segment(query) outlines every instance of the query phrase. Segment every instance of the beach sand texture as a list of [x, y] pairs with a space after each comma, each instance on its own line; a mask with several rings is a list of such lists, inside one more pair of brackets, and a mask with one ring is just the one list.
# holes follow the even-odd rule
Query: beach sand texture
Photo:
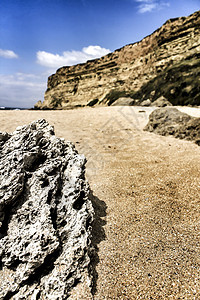
[[[64, 111], [0, 111], [0, 131], [13, 132], [17, 126], [27, 124], [34, 120], [45, 118], [50, 124], [55, 126], [56, 135], [74, 143], [79, 153], [85, 154], [88, 161], [86, 174], [92, 191], [96, 215], [93, 232], [93, 242], [99, 249], [93, 263], [96, 269], [94, 287], [94, 299], [200, 299], [200, 147], [191, 142], [157, 135], [142, 130], [148, 121], [148, 117], [153, 108], [135, 107], [98, 107]], [[180, 109], [200, 118], [200, 108], [184, 108]], [[92, 299], [88, 294], [79, 299]]]

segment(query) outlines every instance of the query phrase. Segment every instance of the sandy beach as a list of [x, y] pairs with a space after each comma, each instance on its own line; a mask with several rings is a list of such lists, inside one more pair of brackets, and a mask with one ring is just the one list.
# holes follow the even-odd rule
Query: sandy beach
[[[87, 167], [86, 174], [91, 188], [96, 217], [94, 224], [93, 243], [99, 248], [93, 263], [95, 270], [94, 299], [200, 299], [200, 187], [200, 147], [191, 142], [176, 139], [172, 137], [165, 137], [142, 131], [153, 108], [135, 107], [100, 107], [63, 111], [0, 111], [0, 131], [13, 132], [17, 126], [27, 124], [34, 120], [44, 118], [55, 127], [56, 135], [74, 143], [78, 151], [87, 157]], [[200, 117], [200, 108], [183, 107], [179, 110], [189, 113], [193, 116]]]

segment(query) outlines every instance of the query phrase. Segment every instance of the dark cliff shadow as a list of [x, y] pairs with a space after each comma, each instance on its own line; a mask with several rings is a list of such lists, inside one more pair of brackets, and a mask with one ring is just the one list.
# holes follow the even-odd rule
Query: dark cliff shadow
[[92, 203], [94, 210], [94, 219], [92, 225], [92, 236], [91, 240], [92, 244], [92, 249], [90, 257], [91, 259], [91, 271], [90, 269], [93, 278], [92, 287], [92, 294], [94, 295], [97, 290], [97, 286], [98, 274], [96, 268], [100, 260], [98, 254], [99, 248], [98, 246], [100, 242], [106, 239], [106, 235], [103, 227], [107, 224], [106, 223], [105, 219], [103, 219], [106, 215], [106, 211], [107, 207], [106, 203], [95, 196], [94, 195], [92, 190], [90, 190], [89, 197]]

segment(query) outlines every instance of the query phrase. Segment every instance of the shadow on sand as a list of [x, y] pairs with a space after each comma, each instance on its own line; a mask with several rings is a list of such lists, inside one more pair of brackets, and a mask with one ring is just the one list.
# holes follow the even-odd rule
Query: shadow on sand
[[106, 225], [106, 222], [104, 218], [106, 215], [106, 211], [107, 207], [106, 203], [95, 196], [94, 195], [92, 190], [90, 190], [89, 197], [92, 203], [94, 210], [94, 220], [92, 226], [92, 237], [91, 241], [92, 241], [91, 262], [91, 272], [93, 277], [92, 292], [93, 296], [95, 294], [97, 290], [97, 286], [98, 274], [96, 268], [100, 260], [99, 261], [98, 250], [99, 252], [98, 244], [102, 241], [106, 239], [105, 229], [102, 227]]

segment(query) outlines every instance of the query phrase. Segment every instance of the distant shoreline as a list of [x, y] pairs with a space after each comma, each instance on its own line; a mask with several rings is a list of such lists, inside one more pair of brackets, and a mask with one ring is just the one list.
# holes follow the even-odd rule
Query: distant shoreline
[[31, 108], [27, 108], [13, 107], [6, 107], [2, 106], [1, 105], [0, 110], [27, 110]]

